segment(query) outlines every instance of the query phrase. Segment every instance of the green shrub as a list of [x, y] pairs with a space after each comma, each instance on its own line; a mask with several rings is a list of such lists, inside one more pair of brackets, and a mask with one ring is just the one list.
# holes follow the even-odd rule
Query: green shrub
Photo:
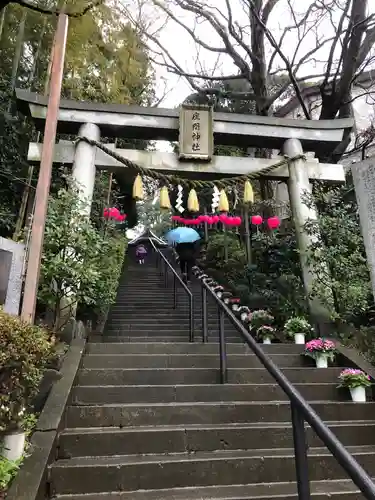
[[43, 328], [23, 322], [17, 317], [11, 316], [0, 310], [0, 431], [18, 428], [23, 418], [29, 409], [36, 394], [46, 365], [54, 354], [55, 339]]
[[2, 498], [1, 494], [2, 494], [16, 474], [19, 468], [21, 460], [19, 461], [11, 461], [1, 456], [0, 457], [0, 498]]

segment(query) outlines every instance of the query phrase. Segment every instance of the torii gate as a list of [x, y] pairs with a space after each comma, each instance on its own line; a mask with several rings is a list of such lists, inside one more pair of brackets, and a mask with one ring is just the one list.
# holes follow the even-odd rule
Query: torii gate
[[[232, 157], [211, 156], [210, 146], [212, 142], [223, 145], [265, 148], [277, 150], [291, 158], [299, 156], [305, 151], [321, 154], [329, 153], [342, 141], [345, 132], [352, 129], [354, 123], [352, 119], [341, 119], [329, 121], [307, 121], [239, 114], [215, 113], [213, 117], [208, 112], [205, 116], [203, 155], [197, 155], [190, 138], [186, 147], [188, 152], [183, 159], [172, 153], [153, 152], [130, 150], [115, 150], [118, 154], [142, 166], [168, 173], [177, 172], [186, 176], [238, 175], [261, 171], [276, 160]], [[77, 135], [99, 142], [101, 136], [135, 138], [140, 139], [177, 141], [180, 133], [180, 146], [185, 144], [181, 139], [187, 122], [192, 120], [191, 112], [199, 108], [188, 107], [189, 111], [181, 121], [179, 109], [148, 108], [137, 106], [89, 103], [62, 99], [58, 115], [58, 133]], [[344, 167], [336, 164], [321, 164], [314, 158], [300, 158], [269, 173], [267, 178], [287, 180], [291, 208], [295, 224], [305, 288], [308, 295], [312, 288], [314, 278], [313, 273], [307, 262], [306, 253], [313, 240], [302, 230], [307, 220], [317, 218], [317, 212], [303, 203], [304, 196], [311, 192], [310, 180], [320, 180], [330, 182], [345, 182]], [[55, 145], [54, 162], [73, 165], [73, 176], [82, 188], [82, 197], [92, 200], [96, 168], [114, 171], [125, 167], [95, 147], [83, 141], [76, 145], [63, 141]], [[48, 100], [42, 96], [17, 89], [16, 94], [19, 109], [30, 116], [39, 130], [44, 130]], [[30, 143], [28, 158], [31, 162], [40, 162], [41, 144]], [[310, 310], [315, 319], [325, 315], [324, 307], [311, 299]]]

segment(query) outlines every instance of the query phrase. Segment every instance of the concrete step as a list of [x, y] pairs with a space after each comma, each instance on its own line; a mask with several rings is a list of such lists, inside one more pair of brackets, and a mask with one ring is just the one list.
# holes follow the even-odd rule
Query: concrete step
[[[220, 368], [220, 363], [219, 354], [136, 354], [88, 354], [84, 356], [82, 363], [82, 368], [171, 368]], [[264, 366], [255, 354], [249, 353], [242, 354], [227, 354], [227, 364], [229, 368], [260, 368]], [[309, 366], [309, 360], [305, 357], [298, 354], [273, 354], [269, 357], [280, 367], [294, 367]]]
[[[262, 483], [295, 481], [294, 449], [271, 449], [269, 450], [254, 450], [165, 455], [100, 457], [80, 457], [57, 461], [50, 469], [51, 491], [58, 494], [95, 493], [106, 491], [114, 491], [206, 486], [240, 484], [247, 484], [251, 478], [253, 483]], [[310, 480], [346, 479], [346, 474], [333, 456], [325, 448], [314, 448], [309, 450], [309, 474]], [[371, 475], [375, 475], [375, 448], [371, 446], [348, 448], [357, 460]]]
[[[136, 386], [132, 385], [76, 386], [72, 392], [72, 404], [87, 405], [140, 403], [144, 404], [151, 403], [193, 402], [234, 401], [287, 401], [288, 397], [277, 384], [230, 384], [222, 385], [217, 384], [213, 385], [152, 385]], [[335, 400], [348, 401], [350, 398], [347, 390], [337, 388], [337, 383], [329, 384], [296, 384], [296, 387], [308, 401], [326, 401]]]
[[[56, 497], [56, 500], [204, 500], [274, 500], [279, 499], [294, 500], [298, 500], [296, 485], [292, 482], [277, 483], [273, 483], [242, 485], [216, 486], [184, 488], [162, 489], [157, 490], [121, 492], [112, 492], [100, 494], [95, 493], [86, 495], [63, 495]], [[310, 486], [313, 500], [341, 499], [346, 500], [363, 500], [364, 497], [360, 495], [355, 485], [349, 480], [341, 480], [311, 481]]]
[[[271, 422], [290, 422], [290, 402], [263, 402], [227, 401], [225, 402], [194, 402], [130, 404], [111, 404], [87, 406], [77, 405], [68, 407], [66, 413], [66, 427], [117, 427], [138, 426], [212, 424]], [[324, 421], [357, 420], [372, 420], [375, 410], [375, 403], [329, 402], [313, 402], [312, 406]]]
[[[187, 316], [183, 318], [171, 318], [168, 320], [164, 320], [156, 322], [146, 319], [138, 318], [135, 320], [131, 318], [118, 318], [115, 320], [109, 319], [106, 325], [106, 329], [119, 329], [123, 331], [127, 331], [131, 330], [134, 331], [138, 329], [145, 330], [143, 329], [152, 330], [158, 329], [165, 330], [179, 330], [188, 329], [190, 324], [190, 320], [187, 314]], [[212, 318], [207, 324], [209, 330], [219, 330], [219, 322]], [[238, 332], [237, 328], [228, 322], [224, 322], [224, 332]], [[202, 330], [202, 322], [200, 318], [193, 318], [193, 327], [197, 330]]]
[[[106, 331], [102, 338], [105, 343], [120, 343], [124, 344], [135, 343], [163, 343], [161, 344], [170, 343], [180, 343], [185, 344], [187, 340], [187, 335], [164, 335], [163, 336], [155, 335], [150, 338], [150, 336], [133, 335], [125, 335], [117, 334], [114, 332], [110, 332]], [[226, 339], [228, 343], [238, 343], [243, 345], [243, 340], [238, 336], [234, 337], [229, 335]], [[202, 332], [196, 330], [195, 334], [196, 342], [191, 345], [202, 345]], [[209, 335], [208, 344], [217, 345], [218, 343], [218, 336]], [[95, 341], [97, 341], [97, 337], [95, 337]]]
[[[163, 428], [152, 427], [123, 429], [105, 427], [82, 429], [68, 429], [63, 431], [59, 439], [58, 459], [65, 459], [82, 456], [102, 456], [189, 453], [213, 451], [293, 448], [293, 435], [292, 426], [278, 423], [262, 423], [255, 424], [192, 426], [170, 426]], [[357, 422], [347, 422], [330, 422], [329, 427], [345, 446], [356, 446], [375, 445], [375, 421]], [[310, 447], [324, 446], [310, 426], [307, 430], [307, 440]]]
[[[148, 337], [152, 338], [155, 336], [161, 337], [160, 336], [164, 337], [166, 343], [169, 337], [175, 337], [180, 336], [185, 338], [185, 342], [188, 341], [189, 335], [189, 329], [185, 328], [179, 329], [174, 327], [169, 329], [155, 328], [150, 329], [144, 328], [138, 328], [135, 330], [122, 329], [120, 326], [115, 328], [110, 326], [106, 330], [106, 334], [111, 336], [115, 335], [119, 335], [124, 337], [128, 336], [137, 337]], [[218, 337], [219, 333], [217, 329], [212, 328], [208, 330], [208, 337]], [[229, 335], [225, 337], [230, 342], [237, 330], [229, 329], [225, 332]], [[200, 338], [202, 337], [202, 330], [194, 329], [196, 336]], [[238, 333], [238, 337], [240, 340], [240, 334]]]
[[[112, 343], [91, 343], [87, 345], [87, 352], [93, 354], [185, 354], [194, 354], [198, 353], [207, 354], [216, 354], [219, 352], [217, 343], [204, 343], [199, 342], [193, 343], [181, 343], [177, 344], [173, 343], [149, 343], [146, 345], [143, 343], [120, 343], [116, 344]], [[277, 343], [266, 345], [262, 344], [262, 350], [269, 354], [301, 354], [305, 348], [302, 345]], [[226, 343], [227, 352], [233, 354], [247, 352], [251, 353], [251, 349], [244, 344], [234, 344]]]
[[[169, 322], [169, 321], [173, 320], [178, 321], [187, 321], [188, 317], [188, 309], [184, 312], [176, 310], [161, 311], [156, 316], [154, 312], [148, 312], [140, 311], [138, 316], [133, 312], [129, 314], [125, 313], [124, 310], [119, 310], [111, 313], [110, 318], [111, 321], [120, 321], [132, 323], [136, 320], [142, 319], [146, 322], [151, 322], [156, 321], [161, 323], [165, 321]], [[208, 321], [218, 323], [218, 315], [212, 312], [208, 317]], [[202, 316], [200, 311], [195, 311], [194, 318], [195, 322], [202, 322]]]
[[[176, 309], [172, 308], [172, 303], [170, 303], [166, 300], [164, 302], [160, 302], [145, 303], [141, 302], [137, 303], [130, 303], [128, 302], [119, 304], [110, 312], [110, 316], [114, 313], [118, 312], [123, 313], [125, 317], [139, 314], [146, 310], [147, 310], [147, 314], [154, 314], [156, 318], [159, 312], [172, 314], [175, 312], [182, 314], [188, 314], [189, 310], [189, 303], [184, 303], [178, 304]], [[202, 308], [194, 305], [193, 312], [198, 315], [202, 314]], [[211, 309], [210, 314], [215, 315], [216, 311]]]
[[[152, 369], [131, 369], [120, 368], [116, 369], [83, 369], [79, 370], [77, 378], [77, 384], [82, 385], [159, 385], [182, 384], [215, 384], [219, 382], [219, 370], [215, 369], [197, 368], [186, 368], [180, 369], [176, 368]], [[341, 371], [338, 367], [324, 369], [314, 368], [287, 368], [283, 371], [287, 378], [293, 383], [337, 383], [337, 378]], [[245, 384], [249, 383], [253, 384], [274, 383], [272, 376], [263, 368], [228, 369], [228, 382], [235, 384]]]
[[[140, 310], [148, 308], [148, 310], [155, 309], [173, 310], [173, 298], [172, 294], [170, 297], [166, 294], [162, 294], [158, 291], [154, 291], [153, 297], [151, 297], [146, 300], [142, 298], [141, 294], [135, 295], [132, 297], [126, 296], [122, 299], [117, 299], [113, 310], [119, 309], [124, 306], [124, 310], [131, 310], [136, 308]], [[176, 309], [188, 309], [189, 305], [188, 297], [179, 297], [178, 303]], [[202, 310], [201, 306], [199, 301], [194, 301], [193, 304], [195, 310]]]
[[[86, 352], [90, 354], [199, 354], [216, 354], [219, 352], [217, 344], [189, 343], [149, 343], [147, 344], [143, 343], [117, 343], [91, 343], [87, 344]], [[243, 344], [229, 344], [225, 345], [228, 353], [235, 354], [250, 352], [249, 348]], [[290, 354], [295, 352], [298, 353], [303, 352], [300, 345], [298, 350], [288, 350], [289, 344], [278, 344], [281, 346], [286, 346], [286, 353]], [[283, 349], [276, 350], [277, 353], [282, 353]]]
[[[157, 315], [146, 317], [140, 312], [140, 316], [134, 316], [127, 318], [123, 315], [121, 317], [120, 313], [118, 317], [111, 316], [109, 323], [113, 325], [120, 324], [124, 326], [132, 327], [132, 328], [143, 325], [153, 326], [154, 325], [173, 325], [175, 328], [179, 325], [186, 327], [189, 325], [189, 317], [186, 313], [186, 315], [176, 317], [172, 314], [169, 315], [162, 318]], [[214, 324], [216, 327], [219, 323], [219, 322], [217, 317], [208, 317], [208, 324]], [[193, 322], [201, 324], [201, 317], [195, 317]]]

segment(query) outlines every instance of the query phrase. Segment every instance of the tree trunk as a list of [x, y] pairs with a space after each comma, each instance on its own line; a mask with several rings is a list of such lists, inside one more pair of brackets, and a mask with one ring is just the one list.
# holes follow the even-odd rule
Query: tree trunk
[[16, 41], [15, 52], [13, 62], [10, 87], [12, 93], [9, 101], [8, 110], [9, 113], [11, 107], [13, 96], [13, 92], [16, 86], [18, 70], [20, 61], [22, 54], [23, 43], [25, 27], [27, 14], [27, 10], [24, 10], [19, 27]]
[[22, 197], [21, 204], [13, 237], [13, 240], [16, 240], [20, 234], [22, 230], [24, 223], [28, 200], [33, 173], [34, 169], [33, 165], [30, 165], [28, 171], [27, 185], [25, 186]]
[[0, 23], [0, 39], [1, 39], [4, 26], [5, 19], [6, 13], [6, 8], [4, 8], [1, 10]]
[[43, 21], [43, 25], [38, 42], [36, 51], [35, 51], [33, 63], [32, 67], [31, 72], [28, 79], [28, 85], [29, 89], [31, 89], [33, 84], [36, 70], [42, 44], [43, 38], [45, 33], [47, 22], [47, 18], [45, 17]]

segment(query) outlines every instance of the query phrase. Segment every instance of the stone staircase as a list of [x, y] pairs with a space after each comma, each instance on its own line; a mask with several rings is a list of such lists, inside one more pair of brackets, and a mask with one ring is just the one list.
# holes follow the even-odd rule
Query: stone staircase
[[[217, 310], [213, 304], [209, 305], [210, 343], [200, 343], [200, 291], [193, 286], [197, 303], [195, 316], [196, 344], [188, 343], [188, 312], [186, 300], [180, 292], [178, 310], [171, 309], [173, 290], [164, 288], [162, 279], [153, 265], [138, 266], [130, 264], [123, 277], [102, 343], [88, 343], [66, 413], [66, 424], [60, 435], [56, 461], [50, 467], [48, 475], [51, 497], [61, 500], [194, 500], [297, 499], [292, 429], [289, 401], [257, 359], [241, 341], [233, 328], [227, 325], [229, 382], [226, 386], [218, 384]], [[369, 473], [375, 475], [375, 403], [356, 404], [349, 402], [347, 394], [337, 389], [337, 377], [341, 368], [317, 369], [301, 355], [301, 346], [289, 344], [276, 344], [263, 347]], [[363, 498], [332, 456], [308, 428], [309, 452], [309, 471], [313, 500], [332, 499], [353, 500]]]

